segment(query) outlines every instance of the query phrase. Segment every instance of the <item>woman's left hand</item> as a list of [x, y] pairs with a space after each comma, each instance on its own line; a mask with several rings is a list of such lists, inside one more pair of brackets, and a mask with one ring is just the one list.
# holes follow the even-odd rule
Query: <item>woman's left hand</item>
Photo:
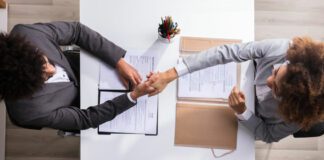
[[238, 114], [242, 114], [246, 109], [245, 101], [245, 97], [243, 93], [237, 89], [236, 85], [232, 90], [229, 96], [228, 103], [229, 101], [229, 106]]

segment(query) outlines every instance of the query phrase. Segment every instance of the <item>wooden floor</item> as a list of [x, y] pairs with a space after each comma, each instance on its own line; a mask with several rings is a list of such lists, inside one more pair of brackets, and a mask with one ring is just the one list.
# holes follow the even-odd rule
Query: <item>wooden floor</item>
[[255, 0], [255, 39], [258, 40], [268, 38], [291, 38], [295, 36], [301, 36], [306, 35], [315, 38], [319, 39], [324, 40], [324, 0]]
[[[324, 0], [255, 0], [255, 39], [258, 40], [270, 38], [291, 38], [297, 36], [309, 36], [320, 40], [324, 40]], [[306, 138], [296, 139], [291, 136], [284, 139], [277, 143], [269, 144], [261, 142], [256, 142], [256, 160], [324, 160], [324, 136], [317, 138]]]
[[[6, 136], [6, 160], [78, 160], [80, 156], [80, 137], [61, 137], [57, 135], [57, 130], [50, 129], [36, 130], [25, 129], [14, 126], [7, 117]], [[15, 24], [22, 23], [48, 22], [53, 21], [79, 21], [79, 0], [6, 0], [9, 4], [8, 9], [8, 22], [8, 29], [11, 30]]]
[[[301, 35], [307, 35], [319, 39], [324, 40], [324, 0], [255, 0], [255, 39], [258, 40], [268, 38], [290, 38]], [[68, 137], [64, 138], [60, 137], [56, 134], [57, 130], [45, 129], [40, 131], [36, 130], [31, 130], [19, 128], [7, 122], [6, 145], [6, 160], [75, 160], [79, 159], [79, 137]], [[74, 21], [79, 21], [79, 0], [7, 0], [9, 3], [9, 31], [16, 23], [22, 23], [45, 22], [57, 20]], [[307, 138], [297, 139], [290, 137], [284, 139], [277, 143], [270, 144], [266, 144], [262, 142], [256, 142], [256, 160], [324, 160], [324, 136], [317, 138]]]

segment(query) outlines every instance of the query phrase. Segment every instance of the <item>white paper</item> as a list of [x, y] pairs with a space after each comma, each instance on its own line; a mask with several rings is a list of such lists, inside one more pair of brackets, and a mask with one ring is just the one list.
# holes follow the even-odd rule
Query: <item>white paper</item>
[[[117, 71], [117, 70], [109, 66], [102, 63], [100, 65], [99, 85], [99, 89], [120, 90], [127, 90], [127, 89], [123, 84]], [[127, 62], [135, 68], [141, 76], [143, 80], [147, 77], [146, 76], [150, 71], [154, 71], [154, 67], [155, 57], [153, 56], [141, 56], [139, 53], [135, 52], [127, 52], [126, 56], [124, 58], [126, 62]]]
[[222, 98], [227, 99], [231, 90], [237, 83], [237, 64], [233, 62], [234, 63], [230, 63], [223, 65], [219, 65], [211, 67], [191, 73], [181, 77], [178, 80], [178, 97], [182, 97], [203, 98]]
[[[137, 100], [137, 105], [118, 115], [111, 121], [106, 122], [99, 126], [99, 132], [105, 132], [130, 133], [153, 134], [157, 134], [157, 96], [150, 97], [144, 96]], [[100, 91], [100, 103], [110, 100], [124, 93], [120, 92]]]
[[118, 78], [120, 78], [117, 71], [113, 68], [110, 66], [104, 64], [100, 64], [100, 68], [99, 83], [99, 89], [103, 89], [120, 90], [127, 90], [127, 89], [123, 84], [121, 80]]
[[[150, 97], [144, 96], [137, 99], [137, 105], [118, 115], [114, 119], [99, 126], [99, 132], [107, 132], [114, 133], [112, 132], [125, 133], [132, 133], [153, 134], [157, 134], [157, 120], [158, 100], [157, 96]], [[100, 103], [110, 100], [120, 95], [126, 93], [119, 90], [127, 90], [122, 83], [119, 78], [118, 72], [114, 68], [107, 66], [103, 64], [100, 64], [99, 89], [104, 90], [118, 90], [120, 92], [104, 91], [100, 91]], [[143, 55], [137, 52], [130, 52], [128, 51], [125, 57], [124, 57], [126, 61], [136, 69], [141, 76], [143, 81], [146, 79], [146, 75], [151, 71], [154, 71], [155, 61], [155, 56]]]

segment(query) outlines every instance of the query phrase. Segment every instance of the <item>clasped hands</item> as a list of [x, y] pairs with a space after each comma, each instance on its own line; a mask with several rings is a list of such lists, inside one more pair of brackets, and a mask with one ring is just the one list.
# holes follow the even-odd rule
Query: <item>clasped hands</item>
[[[130, 81], [132, 85], [133, 89], [133, 90], [130, 95], [135, 100], [139, 97], [148, 94], [149, 96], [153, 96], [163, 91], [168, 84], [169, 83], [179, 77], [178, 76], [176, 70], [172, 68], [164, 72], [159, 72], [155, 73], [151, 72], [145, 77], [147, 78], [143, 83], [141, 77], [137, 71], [122, 58], [122, 59], [118, 61], [116, 68], [120, 75], [120, 77], [124, 85], [128, 87], [128, 81]], [[229, 106], [238, 114], [242, 114], [246, 109], [245, 101], [245, 97], [243, 93], [236, 88], [238, 87], [234, 87], [231, 92], [228, 99]]]
[[155, 73], [151, 72], [147, 75], [146, 80], [142, 82], [142, 79], [140, 75], [135, 68], [134, 68], [130, 65], [122, 58], [117, 62], [116, 68], [119, 73], [121, 81], [122, 81], [124, 85], [128, 88], [129, 83], [130, 81], [133, 90], [130, 95], [131, 95], [132, 99], [136, 100], [137, 98], [147, 94], [150, 96], [153, 96], [159, 93], [166, 87], [168, 83], [175, 79], [177, 76], [176, 71], [173, 69], [172, 71], [160, 72]]

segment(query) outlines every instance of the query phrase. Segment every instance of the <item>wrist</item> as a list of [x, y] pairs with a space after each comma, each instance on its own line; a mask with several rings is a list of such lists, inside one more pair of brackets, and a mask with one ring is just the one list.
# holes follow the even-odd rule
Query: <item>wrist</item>
[[235, 110], [236, 114], [242, 114], [246, 111], [246, 107], [245, 106], [239, 109]]
[[178, 75], [175, 69], [176, 68], [171, 68], [173, 69], [170, 69], [165, 72], [163, 72], [163, 77], [167, 83], [168, 83], [174, 80], [178, 77]]
[[135, 91], [133, 91], [130, 93], [130, 97], [134, 100], [136, 101], [139, 96], [138, 95]]
[[116, 64], [116, 68], [120, 68], [120, 66], [122, 66], [125, 62], [124, 58], [120, 58], [117, 62]]

